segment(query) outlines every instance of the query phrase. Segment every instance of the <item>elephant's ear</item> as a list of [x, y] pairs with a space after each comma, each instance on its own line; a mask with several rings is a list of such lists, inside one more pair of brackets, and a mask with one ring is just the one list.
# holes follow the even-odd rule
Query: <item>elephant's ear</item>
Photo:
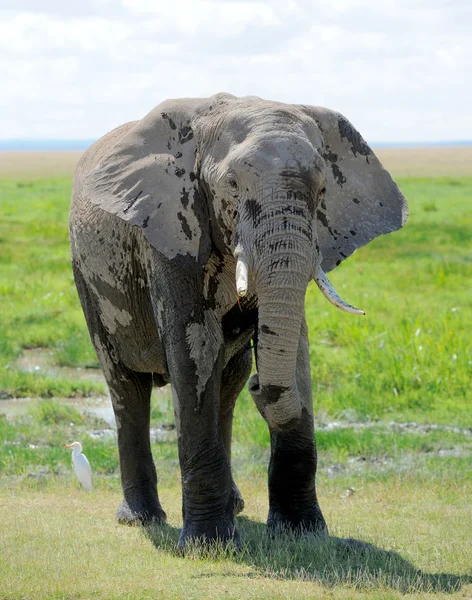
[[315, 121], [322, 135], [324, 144], [320, 151], [327, 165], [327, 176], [325, 196], [318, 207], [316, 216], [319, 242], [322, 254], [322, 269], [327, 273], [355, 251], [379, 235], [395, 231], [403, 226], [408, 216], [407, 202], [396, 184], [359, 133], [342, 114], [320, 107], [301, 106], [302, 110]]
[[201, 267], [208, 257], [211, 247], [208, 217], [205, 204], [199, 188], [197, 176], [194, 171], [195, 164], [196, 144], [192, 127], [192, 119], [196, 110], [206, 101], [198, 99], [166, 100], [127, 131], [87, 177], [85, 183], [85, 192], [92, 203], [131, 224], [140, 227], [150, 244], [169, 259], [176, 259], [189, 269]]

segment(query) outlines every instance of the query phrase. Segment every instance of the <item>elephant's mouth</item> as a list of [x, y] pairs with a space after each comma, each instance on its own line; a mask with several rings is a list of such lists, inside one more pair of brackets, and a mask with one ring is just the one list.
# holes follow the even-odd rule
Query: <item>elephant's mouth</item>
[[257, 393], [260, 391], [259, 376], [256, 372], [250, 379], [248, 384], [248, 388], [251, 393]]
[[[338, 308], [344, 311], [352, 314], [365, 315], [364, 311], [353, 306], [341, 299], [334, 288], [319, 264], [314, 267], [313, 278], [318, 287], [328, 301]], [[242, 253], [237, 256], [236, 273], [236, 288], [238, 296], [242, 298], [246, 296], [248, 292], [248, 264], [246, 256]]]

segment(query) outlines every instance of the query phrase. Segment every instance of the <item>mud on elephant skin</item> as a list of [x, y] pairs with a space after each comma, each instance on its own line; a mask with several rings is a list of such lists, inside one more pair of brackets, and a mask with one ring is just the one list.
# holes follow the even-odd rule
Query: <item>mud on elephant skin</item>
[[179, 539], [183, 548], [190, 539], [237, 539], [234, 513], [244, 505], [231, 473], [231, 435], [234, 404], [252, 369], [251, 339], [255, 349], [257, 373], [249, 383], [250, 391], [271, 432], [271, 457], [269, 469], [269, 527], [327, 532], [317, 500], [315, 485], [316, 462], [307, 330], [303, 302], [309, 281], [313, 278], [329, 301], [347, 312], [362, 313], [339, 298], [325, 274], [369, 240], [402, 227], [408, 214], [404, 197], [355, 128], [340, 114], [324, 108], [282, 104], [253, 97], [239, 98], [224, 93], [208, 98], [165, 101], [139, 121], [122, 125], [98, 141], [83, 156], [75, 172], [70, 220], [70, 233], [74, 276], [92, 340], [109, 386], [117, 424], [121, 475], [124, 498], [118, 516], [124, 522], [164, 520], [149, 440], [150, 396], [153, 382], [172, 384], [182, 480], [184, 526]]

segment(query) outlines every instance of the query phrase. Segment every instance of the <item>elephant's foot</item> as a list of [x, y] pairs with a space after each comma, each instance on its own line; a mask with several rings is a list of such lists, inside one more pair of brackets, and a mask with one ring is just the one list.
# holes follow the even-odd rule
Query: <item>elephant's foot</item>
[[291, 510], [288, 514], [276, 509], [270, 509], [267, 523], [269, 530], [273, 533], [288, 531], [298, 534], [308, 532], [320, 537], [328, 537], [328, 529], [326, 523], [319, 507], [316, 505], [300, 511]]
[[233, 479], [232, 485], [233, 503], [234, 501], [233, 507], [234, 505], [234, 515], [236, 515], [240, 513], [244, 510], [245, 504], [244, 500], [236, 484]]
[[166, 514], [160, 505], [158, 501], [134, 501], [130, 504], [125, 498], [118, 508], [116, 514], [117, 519], [119, 523], [129, 525], [147, 524], [151, 522], [162, 524], [166, 522]]
[[240, 538], [234, 524], [233, 519], [226, 519], [217, 523], [205, 521], [185, 523], [179, 538], [179, 548], [185, 550], [189, 545], [196, 544], [206, 547], [210, 546], [215, 543], [225, 546], [231, 543], [238, 549], [240, 545]]

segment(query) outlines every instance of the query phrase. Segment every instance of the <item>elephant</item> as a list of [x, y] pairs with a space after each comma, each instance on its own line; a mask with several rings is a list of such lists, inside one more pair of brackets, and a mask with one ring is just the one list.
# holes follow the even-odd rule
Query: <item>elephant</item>
[[[166, 516], [159, 499], [149, 434], [151, 386], [171, 384], [176, 424], [181, 475], [183, 524], [178, 545], [183, 549], [194, 540], [240, 543], [234, 517], [245, 505], [231, 473], [231, 440], [234, 405], [245, 384], [270, 431], [271, 454], [268, 471], [269, 510], [267, 524], [272, 533], [284, 529], [327, 535], [327, 526], [316, 497], [315, 476], [317, 467], [308, 340], [304, 303], [308, 284], [313, 278], [328, 300], [344, 311], [363, 314], [338, 296], [325, 274], [377, 236], [402, 228], [408, 216], [406, 199], [360, 134], [344, 116], [332, 110], [308, 105], [293, 105], [222, 93], [210, 97], [165, 100], [140, 120], [121, 125], [94, 143], [81, 157], [74, 175], [69, 227], [74, 278], [93, 345], [104, 372], [115, 414], [123, 499], [116, 513], [122, 523], [165, 522]], [[257, 372], [251, 376], [253, 349]]]

